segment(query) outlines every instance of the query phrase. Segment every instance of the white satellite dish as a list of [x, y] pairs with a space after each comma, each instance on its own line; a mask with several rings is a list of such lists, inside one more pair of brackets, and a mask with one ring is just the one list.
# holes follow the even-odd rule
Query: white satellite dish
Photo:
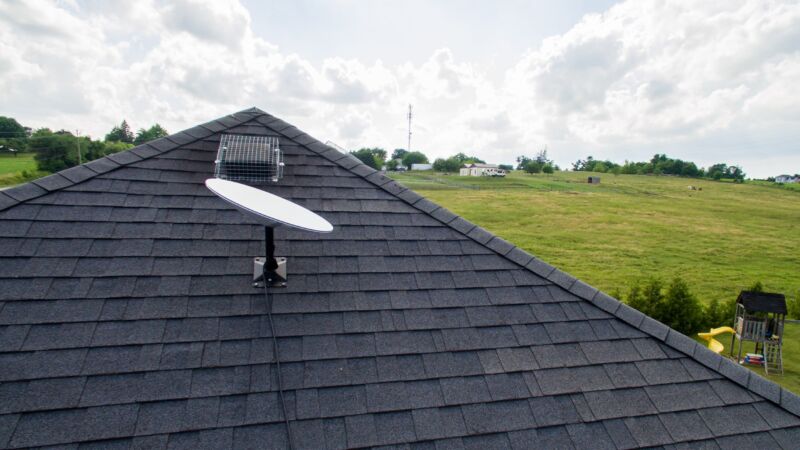
[[326, 220], [312, 211], [283, 198], [241, 183], [215, 178], [205, 180], [206, 185], [213, 193], [243, 212], [256, 219], [263, 224], [269, 226], [284, 225], [308, 231], [323, 233], [330, 233], [334, 227]]
[[217, 196], [251, 217], [256, 219], [265, 226], [265, 238], [266, 256], [254, 258], [254, 273], [253, 282], [256, 287], [263, 287], [266, 281], [273, 287], [282, 287], [286, 285], [286, 258], [276, 258], [274, 254], [275, 249], [274, 238], [274, 227], [280, 225], [289, 226], [303, 230], [321, 233], [330, 233], [334, 227], [325, 219], [313, 212], [288, 200], [250, 186], [227, 180], [215, 178], [205, 180], [206, 187]]

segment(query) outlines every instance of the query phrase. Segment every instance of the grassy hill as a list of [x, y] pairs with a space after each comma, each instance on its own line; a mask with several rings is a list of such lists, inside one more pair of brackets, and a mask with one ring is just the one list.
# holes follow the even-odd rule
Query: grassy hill
[[[590, 174], [601, 176], [601, 185], [587, 185], [585, 172], [562, 172], [551, 175], [514, 173], [505, 178], [463, 177], [426, 172], [390, 174], [407, 186], [548, 262], [609, 293], [619, 290], [626, 292], [632, 282], [654, 276], [667, 280], [675, 276], [683, 277], [702, 302], [729, 300], [756, 281], [761, 281], [766, 290], [784, 293], [788, 296], [800, 295], [800, 191], [763, 183], [738, 184], [664, 176]], [[785, 374], [768, 376], [774, 381], [800, 394], [800, 324], [786, 324], [784, 358]], [[721, 341], [728, 347], [730, 336], [725, 335]], [[690, 185], [703, 190], [689, 190]], [[752, 368], [762, 374], [764, 369]]]
[[[400, 182], [550, 263], [607, 292], [626, 290], [633, 281], [655, 276], [667, 279], [679, 275], [687, 280], [695, 294], [704, 302], [729, 299], [759, 279], [767, 289], [795, 296], [800, 290], [800, 192], [766, 185], [738, 184], [674, 177], [601, 174], [601, 185], [587, 185], [585, 172], [562, 172], [551, 175], [514, 173], [505, 178], [465, 177], [418, 172], [393, 175]], [[703, 190], [689, 190], [690, 184]]]

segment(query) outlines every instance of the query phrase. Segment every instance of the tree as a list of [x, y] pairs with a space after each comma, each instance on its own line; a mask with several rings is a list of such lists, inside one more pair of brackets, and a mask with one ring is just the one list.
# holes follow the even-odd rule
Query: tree
[[461, 161], [455, 157], [451, 157], [447, 159], [438, 158], [434, 161], [433, 166], [434, 170], [441, 172], [447, 172], [452, 173], [459, 172], [459, 170], [463, 165]]
[[[631, 307], [647, 315], [650, 309], [649, 306], [644, 299], [640, 285], [636, 283], [631, 286], [627, 298], [626, 303]], [[621, 295], [619, 298], [622, 299]]]
[[[501, 164], [497, 167], [500, 169], [507, 171], [511, 171], [515, 168], [512, 165], [508, 164]], [[552, 170], [552, 167], [551, 168]]]
[[703, 309], [697, 298], [690, 292], [687, 282], [677, 277], [670, 283], [664, 300], [657, 305], [654, 317], [658, 320], [676, 330], [687, 335], [691, 335], [699, 330], [704, 325]]
[[59, 171], [77, 165], [78, 161], [78, 148], [77, 139], [70, 133], [65, 131], [53, 132], [47, 128], [43, 128], [38, 130], [32, 135], [29, 143], [30, 149], [36, 152], [35, 158], [39, 170], [43, 171], [54, 172]]
[[524, 168], [527, 162], [531, 160], [531, 159], [526, 156], [522, 155], [521, 155], [516, 158], [517, 165], [516, 169], [519, 170], [524, 170]]
[[[133, 147], [132, 144], [116, 141], [111, 142], [93, 141], [86, 137], [77, 137], [64, 130], [53, 132], [45, 127], [34, 132], [29, 141], [31, 150], [36, 152], [35, 158], [39, 170], [43, 171], [54, 172], [78, 165], [79, 161], [86, 162]], [[80, 159], [78, 155], [79, 149], [81, 154]]]
[[31, 131], [17, 122], [14, 118], [8, 117], [0, 116], [0, 151], [14, 152], [15, 156], [19, 152], [27, 150], [29, 133]]
[[429, 162], [427, 156], [422, 153], [417, 151], [412, 152], [407, 152], [402, 158], [402, 162], [406, 167], [411, 168], [412, 164], [425, 164]]
[[387, 160], [386, 167], [387, 165], [387, 170], [393, 171], [397, 170], [398, 165], [399, 165], [398, 161], [396, 159], [392, 159], [388, 161]]
[[169, 133], [160, 124], [156, 123], [148, 129], [146, 130], [143, 128], [139, 129], [133, 142], [134, 145], [140, 145], [153, 140], [167, 136]]
[[[669, 285], [665, 295], [663, 283], [658, 278], [652, 278], [641, 288], [637, 283], [631, 288], [627, 301], [628, 305], [684, 334], [691, 335], [708, 323], [708, 316], [699, 301], [690, 291], [686, 282], [679, 278], [675, 278]], [[716, 306], [715, 315], [723, 316], [728, 312], [717, 312], [722, 309]]]
[[350, 153], [365, 164], [379, 171], [385, 163], [386, 151], [380, 148], [362, 148]]
[[400, 148], [398, 148], [393, 151], [391, 158], [393, 160], [399, 159], [402, 160], [403, 158], [408, 152], [407, 150]]
[[116, 141], [130, 143], [134, 143], [134, 136], [126, 120], [123, 120], [119, 126], [114, 126], [110, 132], [105, 136], [105, 141]]
[[523, 167], [524, 171], [531, 174], [536, 173], [540, 173], [542, 170], [542, 164], [535, 160], [528, 160]]
[[452, 157], [460, 162], [460, 163], [465, 164], [476, 163], [485, 164], [485, 161], [477, 157], [473, 156], [468, 156], [461, 152], [460, 152]]
[[552, 164], [550, 163], [546, 163], [542, 168], [542, 172], [547, 174], [551, 174], [554, 173], [554, 168]]
[[535, 158], [535, 160], [544, 166], [545, 164], [552, 163], [552, 161], [548, 159], [547, 152], [548, 152], [546, 144], [537, 154]]
[[759, 281], [757, 281], [751, 285], [747, 290], [753, 292], [761, 293], [765, 292], [764, 289], [763, 284]]

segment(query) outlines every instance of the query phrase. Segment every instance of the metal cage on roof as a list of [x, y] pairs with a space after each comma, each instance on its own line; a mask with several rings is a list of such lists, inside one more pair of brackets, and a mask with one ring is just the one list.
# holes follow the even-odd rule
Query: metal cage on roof
[[261, 183], [276, 182], [282, 178], [284, 165], [278, 137], [223, 134], [221, 137], [216, 160], [215, 177], [228, 180], [255, 183]]

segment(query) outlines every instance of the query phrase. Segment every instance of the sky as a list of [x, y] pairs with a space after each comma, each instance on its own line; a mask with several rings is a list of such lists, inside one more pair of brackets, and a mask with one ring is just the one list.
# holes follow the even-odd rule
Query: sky
[[157, 122], [173, 132], [255, 105], [316, 137], [344, 148], [381, 147], [390, 150], [407, 147], [407, 105], [414, 106], [412, 150], [421, 150], [432, 159], [462, 152], [496, 163], [511, 163], [518, 155], [533, 155], [543, 148], [562, 167], [587, 156], [619, 162], [649, 160], [656, 152], [708, 166], [720, 162], [742, 166], [750, 178], [800, 172], [800, 2], [759, 0], [689, 1], [563, 1], [309, 0], [283, 1], [233, 0], [117, 1], [95, 0], [3, 0], [0, 4], [0, 115], [14, 117], [25, 126], [75, 130], [99, 139], [124, 117], [135, 130]]

